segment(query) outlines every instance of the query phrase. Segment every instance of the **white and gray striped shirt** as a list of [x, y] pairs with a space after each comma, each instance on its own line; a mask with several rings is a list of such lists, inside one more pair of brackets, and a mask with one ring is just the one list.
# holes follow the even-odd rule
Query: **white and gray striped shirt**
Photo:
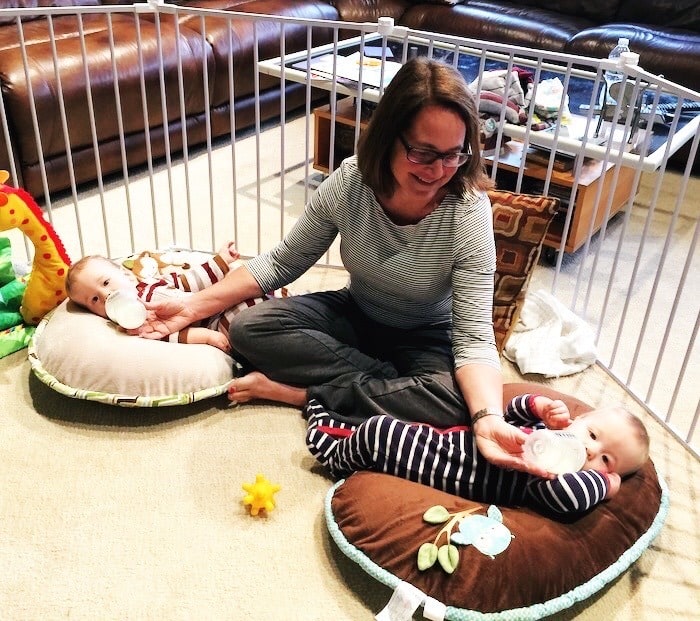
[[455, 364], [457, 368], [468, 363], [484, 363], [500, 368], [493, 332], [493, 300], [496, 259], [491, 206], [486, 193], [467, 192], [463, 197], [448, 193], [436, 210], [414, 225], [396, 225], [388, 217], [376, 199], [373, 190], [364, 183], [354, 156], [347, 159], [318, 188], [302, 215], [284, 240], [271, 250], [249, 261], [247, 266], [264, 291], [277, 289], [301, 276], [322, 257], [339, 233], [341, 259], [350, 276], [349, 289], [358, 306], [373, 320], [395, 327], [408, 328], [452, 321]]

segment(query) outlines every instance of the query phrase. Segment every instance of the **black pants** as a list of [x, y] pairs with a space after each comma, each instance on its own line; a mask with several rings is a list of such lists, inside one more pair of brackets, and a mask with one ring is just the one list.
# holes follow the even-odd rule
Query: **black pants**
[[450, 323], [412, 329], [398, 329], [372, 321], [359, 309], [346, 289], [267, 300], [235, 316], [230, 328], [230, 337], [234, 356], [250, 367], [260, 370], [271, 379], [284, 383], [307, 388], [309, 399], [316, 399], [335, 414], [336, 419], [356, 424], [374, 415], [385, 414], [404, 420], [426, 422], [439, 427], [446, 427], [467, 422], [466, 406], [455, 382]]

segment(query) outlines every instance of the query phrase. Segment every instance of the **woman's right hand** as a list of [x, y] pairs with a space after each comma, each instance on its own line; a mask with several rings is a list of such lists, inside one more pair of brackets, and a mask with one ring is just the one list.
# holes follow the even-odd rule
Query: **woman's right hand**
[[128, 332], [149, 339], [161, 339], [170, 334], [185, 328], [195, 321], [192, 311], [180, 297], [156, 302], [144, 302], [148, 312], [146, 320], [141, 327]]
[[554, 478], [553, 474], [534, 464], [527, 462], [523, 459], [523, 444], [527, 438], [526, 434], [515, 426], [508, 423], [500, 416], [485, 416], [477, 421], [473, 426], [477, 447], [480, 453], [491, 463], [502, 468], [517, 470], [529, 473], [544, 478]]

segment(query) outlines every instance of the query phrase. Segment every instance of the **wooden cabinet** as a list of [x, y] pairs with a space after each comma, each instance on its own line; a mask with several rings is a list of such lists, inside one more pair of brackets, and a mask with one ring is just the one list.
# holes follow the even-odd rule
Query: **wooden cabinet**
[[[545, 246], [556, 249], [560, 247], [568, 209], [572, 209], [570, 225], [564, 250], [569, 253], [574, 252], [584, 245], [590, 233], [596, 233], [602, 226], [610, 195], [612, 196], [608, 219], [623, 209], [628, 201], [632, 192], [634, 173], [634, 169], [627, 167], [616, 168], [613, 163], [608, 163], [605, 172], [601, 161], [587, 159], [581, 168], [573, 206], [569, 205], [572, 189], [575, 183], [574, 173], [576, 167], [571, 171], [552, 171], [548, 194], [560, 198], [561, 208], [551, 224], [544, 242]], [[523, 154], [523, 143], [512, 139], [504, 145], [498, 160], [498, 185], [503, 189], [514, 189]], [[546, 166], [527, 162], [524, 169], [521, 191], [536, 194], [543, 194], [547, 170]], [[493, 163], [493, 157], [487, 157], [485, 161]], [[591, 231], [591, 220], [594, 226]]]
[[[333, 163], [335, 169], [344, 158], [354, 153], [356, 118], [356, 107], [353, 98], [339, 99], [336, 105], [335, 130], [333, 153]], [[313, 168], [327, 174], [331, 172], [329, 166], [330, 162], [332, 121], [330, 105], [326, 105], [314, 110], [314, 155]], [[365, 112], [360, 124], [361, 130], [366, 127], [368, 119]]]

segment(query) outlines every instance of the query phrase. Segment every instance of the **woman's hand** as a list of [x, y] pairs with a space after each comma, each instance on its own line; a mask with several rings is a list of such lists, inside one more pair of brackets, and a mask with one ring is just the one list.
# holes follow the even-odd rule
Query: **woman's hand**
[[476, 442], [479, 452], [490, 462], [500, 467], [522, 471], [545, 478], [555, 478], [552, 474], [541, 468], [527, 462], [523, 458], [523, 451], [522, 446], [528, 435], [516, 427], [507, 423], [501, 416], [490, 415], [479, 419], [475, 424], [473, 431], [476, 437]]
[[130, 334], [135, 334], [145, 338], [158, 340], [172, 333], [183, 329], [195, 321], [193, 314], [182, 298], [173, 298], [164, 301], [144, 303], [148, 311], [145, 323], [139, 328], [129, 331]]

